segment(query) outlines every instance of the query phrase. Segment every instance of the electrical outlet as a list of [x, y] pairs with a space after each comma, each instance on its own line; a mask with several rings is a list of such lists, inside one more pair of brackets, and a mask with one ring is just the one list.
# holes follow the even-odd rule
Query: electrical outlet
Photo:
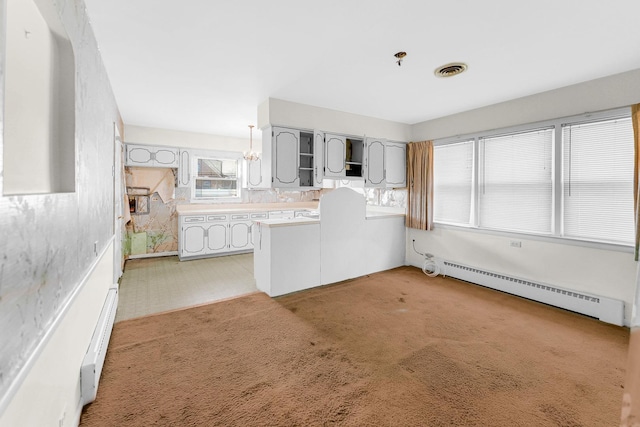
[[510, 246], [516, 248], [521, 248], [522, 244], [522, 242], [520, 241], [510, 241]]
[[94, 244], [94, 253], [96, 257], [98, 254], [98, 241], [95, 241]]

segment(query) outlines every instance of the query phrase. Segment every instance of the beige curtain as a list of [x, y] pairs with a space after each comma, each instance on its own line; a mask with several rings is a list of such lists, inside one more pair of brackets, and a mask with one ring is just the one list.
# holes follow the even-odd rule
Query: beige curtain
[[433, 226], [433, 141], [425, 141], [423, 142], [415, 142], [407, 144], [407, 164], [408, 210], [406, 218], [406, 226], [412, 228], [423, 230], [431, 230]]
[[635, 219], [635, 260], [639, 261], [640, 227], [640, 196], [639, 192], [640, 164], [640, 104], [632, 105], [632, 120], [634, 132], [635, 147], [634, 166], [634, 197]]

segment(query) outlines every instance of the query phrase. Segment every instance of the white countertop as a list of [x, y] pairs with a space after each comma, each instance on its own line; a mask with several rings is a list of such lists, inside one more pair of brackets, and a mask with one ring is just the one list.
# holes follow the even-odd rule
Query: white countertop
[[199, 214], [220, 213], [258, 211], [291, 210], [299, 210], [310, 209], [314, 210], [318, 208], [318, 201], [310, 202], [271, 203], [253, 203], [223, 204], [189, 204], [177, 205], [176, 208], [178, 215]]
[[269, 227], [284, 227], [295, 226], [316, 224], [320, 224], [320, 219], [313, 218], [299, 217], [300, 218], [286, 219], [276, 219], [256, 220], [253, 222]]

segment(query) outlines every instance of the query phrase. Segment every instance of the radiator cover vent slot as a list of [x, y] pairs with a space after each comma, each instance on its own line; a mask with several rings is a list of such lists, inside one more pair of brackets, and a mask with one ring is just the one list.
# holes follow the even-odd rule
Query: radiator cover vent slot
[[597, 318], [602, 321], [620, 326], [624, 325], [624, 305], [623, 301], [602, 296], [593, 295], [512, 276], [445, 260], [441, 261], [443, 267], [442, 271], [448, 276], [501, 291], [550, 305], [562, 308]]

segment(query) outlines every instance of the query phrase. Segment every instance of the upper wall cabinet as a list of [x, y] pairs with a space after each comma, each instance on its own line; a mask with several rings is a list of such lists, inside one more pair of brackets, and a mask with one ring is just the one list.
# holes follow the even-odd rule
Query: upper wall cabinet
[[322, 172], [320, 167], [322, 160], [322, 148], [323, 134], [316, 131], [312, 132], [308, 131], [281, 127], [263, 128], [262, 158], [256, 161], [246, 162], [247, 188], [316, 188], [321, 186], [322, 180]]
[[126, 151], [125, 166], [154, 167], [159, 167], [178, 168], [180, 164], [179, 150], [177, 148], [127, 144], [126, 147]]
[[346, 176], [346, 137], [332, 134], [325, 134], [325, 144], [324, 177], [329, 178], [341, 178]]
[[386, 141], [386, 186], [393, 188], [401, 188], [406, 187], [406, 143], [392, 142]]
[[179, 155], [178, 180], [178, 187], [189, 187], [191, 184], [191, 172], [190, 168], [191, 154], [189, 150], [180, 150]]
[[374, 138], [365, 138], [364, 161], [364, 169], [365, 187], [386, 187], [385, 172], [385, 160], [386, 142], [384, 139]]
[[292, 129], [274, 127], [272, 133], [273, 175], [273, 187], [300, 187], [299, 169], [300, 137], [300, 131]]

